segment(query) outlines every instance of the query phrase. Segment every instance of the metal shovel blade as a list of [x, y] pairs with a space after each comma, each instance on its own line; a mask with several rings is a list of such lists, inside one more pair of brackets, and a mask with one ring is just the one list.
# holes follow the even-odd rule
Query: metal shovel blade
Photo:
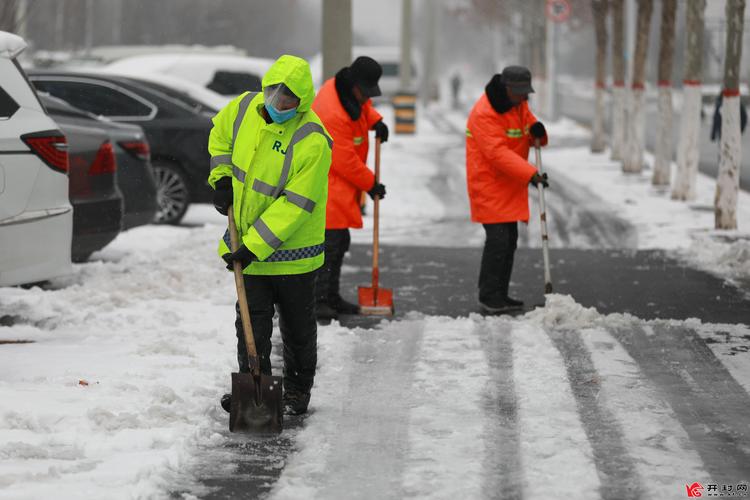
[[260, 434], [277, 434], [281, 432], [283, 427], [282, 378], [260, 374], [257, 378], [251, 373], [232, 373], [232, 393], [230, 413], [230, 432], [242, 432]]
[[393, 296], [392, 289], [385, 288], [359, 287], [358, 292], [360, 311], [361, 315], [371, 315], [390, 316], [394, 315]]

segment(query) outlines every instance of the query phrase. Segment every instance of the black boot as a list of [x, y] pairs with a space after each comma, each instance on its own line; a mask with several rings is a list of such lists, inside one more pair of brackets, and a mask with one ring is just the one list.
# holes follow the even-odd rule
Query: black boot
[[485, 314], [499, 314], [509, 312], [513, 312], [522, 310], [521, 306], [512, 304], [503, 299], [480, 299], [479, 302], [480, 307]]
[[304, 414], [307, 412], [310, 399], [310, 394], [297, 391], [285, 391], [282, 398], [284, 409], [284, 413], [287, 415], [299, 415]]
[[326, 321], [330, 322], [332, 320], [338, 319], [338, 312], [326, 302], [317, 302], [315, 310], [316, 316], [317, 321]]
[[505, 302], [510, 305], [518, 307], [522, 307], [524, 306], [524, 302], [523, 301], [514, 299], [507, 296], [505, 298]]
[[338, 298], [334, 300], [330, 300], [331, 305], [336, 312], [340, 314], [347, 315], [356, 315], [360, 314], [360, 310], [359, 305], [349, 302], [338, 296]]

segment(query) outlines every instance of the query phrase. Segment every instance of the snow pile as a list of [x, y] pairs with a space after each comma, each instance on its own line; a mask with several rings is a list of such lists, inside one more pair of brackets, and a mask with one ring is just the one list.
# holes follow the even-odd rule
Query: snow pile
[[545, 295], [545, 307], [536, 309], [528, 313], [526, 317], [530, 319], [535, 323], [547, 329], [570, 330], [576, 330], [585, 328], [596, 324], [601, 321], [602, 316], [593, 308], [588, 308], [576, 303], [574, 299], [569, 295], [553, 294]]
[[217, 225], [191, 229], [148, 226], [123, 233], [100, 257], [105, 260], [77, 266], [74, 276], [54, 282], [51, 290], [0, 288], [0, 309], [17, 324], [0, 328], [0, 340], [33, 339], [34, 344], [4, 345], [0, 355], [0, 498], [153, 498], [186, 481], [185, 472], [195, 459], [193, 449], [200, 445], [214, 445], [223, 439], [216, 431], [216, 426], [225, 427], [227, 418], [217, 406], [217, 397], [229, 387], [229, 373], [236, 367], [232, 276], [223, 272], [213, 250], [221, 230]]
[[682, 252], [682, 257], [689, 263], [710, 271], [718, 275], [727, 277], [733, 280], [745, 281], [750, 279], [750, 233], [743, 232], [713, 231], [704, 235], [696, 236], [688, 250]]

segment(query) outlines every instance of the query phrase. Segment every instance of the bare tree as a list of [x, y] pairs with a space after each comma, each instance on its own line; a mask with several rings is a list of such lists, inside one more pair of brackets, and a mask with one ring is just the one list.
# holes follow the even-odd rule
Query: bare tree
[[658, 136], [656, 146], [655, 162], [653, 170], [652, 183], [657, 186], [669, 185], [671, 173], [673, 120], [672, 85], [671, 79], [673, 64], [676, 10], [677, 4], [676, 0], [662, 0], [662, 8], [658, 76], [658, 86], [659, 90], [658, 103]]
[[700, 154], [701, 94], [702, 66], [704, 30], [704, 20], [706, 4], [706, 0], [691, 0], [686, 7], [686, 37], [685, 54], [686, 68], [683, 78], [682, 109], [680, 123], [680, 136], [677, 151], [677, 169], [674, 180], [671, 197], [676, 200], [691, 200], [695, 198], [695, 188]]
[[607, 20], [608, 0], [592, 0], [591, 5], [594, 18], [596, 45], [596, 72], [595, 95], [595, 111], [592, 129], [591, 152], [601, 152], [605, 150], [606, 142], [604, 135], [604, 121], [605, 105], [604, 100], [606, 88]]
[[626, 138], [626, 103], [625, 80], [624, 41], [624, 25], [625, 21], [624, 0], [611, 0], [613, 42], [612, 47], [613, 95], [613, 107], [611, 127], [612, 135], [612, 142], [611, 159], [616, 160], [623, 160]]
[[647, 56], [651, 16], [653, 9], [653, 0], [638, 0], [637, 34], [631, 88], [631, 96], [630, 117], [627, 121], [627, 143], [622, 166], [625, 172], [641, 172], [643, 167], [643, 156], [645, 133], [645, 64]]
[[741, 162], [740, 96], [739, 83], [739, 76], [742, 47], [742, 39], [744, 23], [745, 0], [726, 0], [726, 18], [727, 30], [723, 96], [719, 171], [717, 181], [715, 201], [715, 229], [737, 229], [737, 206], [739, 187], [739, 169]]

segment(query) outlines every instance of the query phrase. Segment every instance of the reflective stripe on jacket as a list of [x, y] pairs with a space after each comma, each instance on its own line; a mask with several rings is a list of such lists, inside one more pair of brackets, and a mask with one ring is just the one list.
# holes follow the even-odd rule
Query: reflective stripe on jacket
[[341, 103], [335, 85], [334, 77], [324, 83], [314, 101], [313, 107], [334, 140], [331, 168], [329, 174], [329, 197], [326, 222], [326, 229], [361, 228], [363, 224], [360, 209], [360, 197], [362, 192], [370, 190], [375, 182], [374, 174], [366, 165], [368, 150], [368, 132], [382, 117], [374, 108], [370, 99], [363, 106], [359, 119], [353, 120], [346, 111]]
[[[284, 55], [272, 66], [263, 78], [263, 87], [283, 82], [301, 99], [297, 115], [283, 124], [266, 123], [261, 113], [264, 102], [263, 94], [244, 93], [233, 100], [213, 118], [214, 125], [209, 138], [212, 169], [208, 179], [212, 188], [221, 177], [232, 177], [233, 207], [237, 225], [243, 244], [260, 259], [244, 269], [245, 274], [266, 275], [300, 274], [318, 269], [324, 262], [325, 217], [327, 194], [327, 180], [331, 159], [332, 140], [311, 107], [314, 91], [309, 65], [300, 58]], [[219, 244], [219, 256], [229, 252], [228, 239], [222, 238]]]
[[[472, 221], [480, 223], [497, 223], [529, 220], [528, 192], [528, 184], [537, 169], [527, 161], [530, 147], [535, 140], [529, 133], [529, 126], [537, 121], [529, 109], [526, 101], [504, 113], [498, 113], [491, 105], [484, 92], [474, 106], [468, 118], [466, 134], [466, 159], [467, 181]], [[543, 146], [547, 141], [546, 136], [542, 141]]]

